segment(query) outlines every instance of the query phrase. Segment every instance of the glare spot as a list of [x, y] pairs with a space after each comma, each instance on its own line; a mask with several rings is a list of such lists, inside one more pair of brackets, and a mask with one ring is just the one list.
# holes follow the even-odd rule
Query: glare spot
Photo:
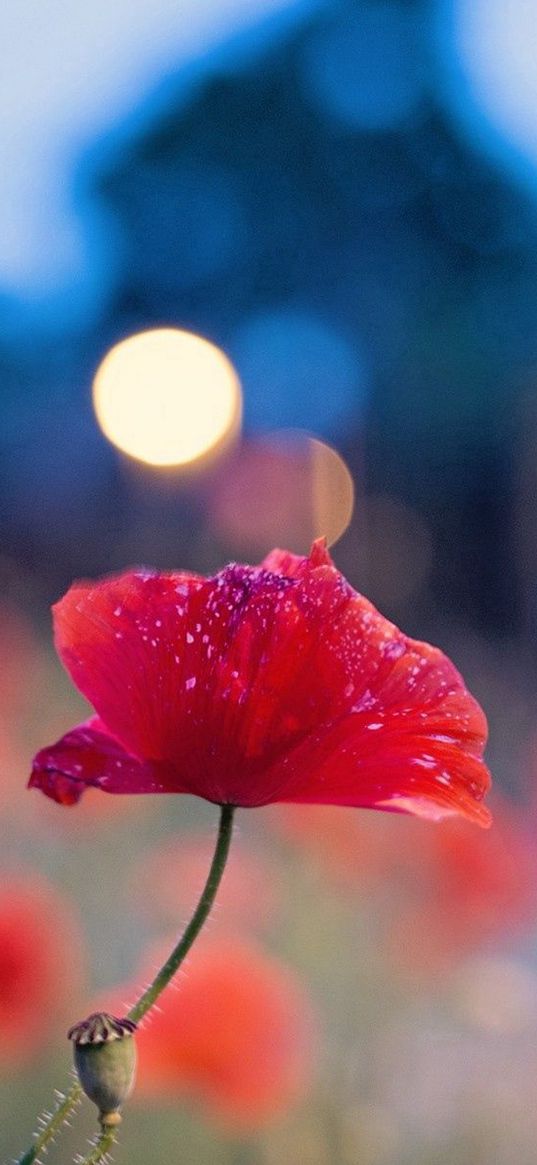
[[375, 803], [377, 808], [405, 813], [432, 821], [439, 821], [457, 815], [457, 811], [448, 806], [441, 806], [424, 797], [399, 795], [395, 795]]
[[211, 451], [235, 434], [240, 424], [241, 394], [238, 378], [230, 362], [221, 350], [201, 337], [175, 329], [156, 329], [131, 336], [111, 349], [97, 370], [93, 387], [94, 408], [102, 431], [115, 446], [135, 459], [157, 466], [176, 466], [189, 464]]

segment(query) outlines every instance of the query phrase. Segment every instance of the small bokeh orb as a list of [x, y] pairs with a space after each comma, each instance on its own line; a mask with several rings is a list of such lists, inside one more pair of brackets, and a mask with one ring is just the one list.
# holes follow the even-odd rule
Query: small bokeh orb
[[329, 545], [335, 543], [346, 530], [352, 518], [354, 502], [354, 484], [352, 475], [342, 456], [333, 447], [303, 431], [281, 430], [245, 443], [237, 455], [226, 464], [213, 486], [210, 500], [211, 520], [216, 535], [232, 554], [255, 558], [265, 554], [275, 545], [284, 545], [296, 553], [307, 553], [315, 537], [326, 537]]
[[135, 459], [154, 466], [168, 467], [189, 465], [225, 444], [238, 431], [242, 409], [240, 383], [231, 362], [219, 348], [200, 336], [173, 327], [136, 333], [112, 348], [99, 366], [93, 383], [93, 403], [98, 422], [105, 436], [120, 450]]
[[305, 98], [323, 116], [349, 131], [370, 132], [383, 132], [395, 129], [415, 115], [424, 91], [425, 65], [420, 49], [419, 28], [415, 17], [401, 5], [388, 2], [343, 7], [327, 26], [320, 25], [306, 44], [301, 64], [301, 80]]
[[353, 418], [362, 414], [368, 395], [368, 381], [363, 358], [356, 339], [324, 315], [303, 306], [282, 304], [271, 309], [255, 312], [244, 320], [231, 339], [230, 346], [244, 389], [246, 427], [253, 431], [269, 432], [277, 428], [303, 427], [306, 417], [308, 427], [331, 440], [346, 432]]

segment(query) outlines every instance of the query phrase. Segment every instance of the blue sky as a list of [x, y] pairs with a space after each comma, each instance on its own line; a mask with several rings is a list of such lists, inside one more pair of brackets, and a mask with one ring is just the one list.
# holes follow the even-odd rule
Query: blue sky
[[136, 112], [162, 79], [269, 16], [292, 15], [312, 6], [296, 0], [91, 0], [10, 0], [0, 8], [0, 36], [3, 47], [0, 89], [0, 149], [2, 176], [0, 183], [0, 290], [23, 304], [43, 311], [47, 302], [75, 287], [79, 298], [85, 278], [98, 285], [103, 274], [91, 263], [107, 230], [106, 222], [76, 213], [71, 176], [82, 152]]

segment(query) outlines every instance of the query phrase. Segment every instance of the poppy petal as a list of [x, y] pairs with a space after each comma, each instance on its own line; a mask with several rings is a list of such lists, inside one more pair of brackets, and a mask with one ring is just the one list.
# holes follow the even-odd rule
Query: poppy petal
[[[490, 784], [490, 775], [481, 758], [487, 735], [486, 718], [451, 662], [436, 648], [407, 638], [377, 612], [368, 601], [348, 588], [346, 601], [336, 603], [344, 581], [334, 568], [325, 566], [310, 572], [293, 562], [290, 569], [303, 573], [303, 593], [318, 601], [319, 609], [333, 611], [331, 626], [324, 626], [324, 651], [327, 639], [332, 653], [344, 666], [347, 685], [336, 684], [341, 700], [340, 715], [321, 725], [296, 751], [286, 758], [286, 776], [275, 799], [374, 806], [436, 817], [458, 812], [486, 826], [491, 819], [487, 809], [480, 803]], [[342, 693], [350, 697], [351, 708], [343, 706]], [[272, 773], [275, 788], [284, 773]], [[312, 666], [319, 667], [320, 657]]]
[[53, 609], [56, 647], [64, 665], [79, 689], [91, 703], [110, 732], [134, 755], [142, 759], [162, 759], [170, 722], [175, 714], [178, 661], [184, 649], [186, 636], [185, 617], [192, 594], [204, 581], [196, 576], [176, 573], [160, 574], [148, 571], [135, 571], [94, 583], [76, 583]]
[[[63, 805], [72, 805], [78, 802], [86, 788], [95, 787], [109, 793], [150, 793], [171, 791], [165, 771], [150, 763], [142, 763], [127, 753], [117, 741], [111, 736], [98, 718], [94, 717], [73, 729], [53, 745], [43, 749], [35, 757], [29, 786], [39, 788], [52, 799]], [[174, 785], [173, 791], [182, 791]]]
[[262, 567], [271, 572], [291, 578], [300, 576], [312, 568], [325, 565], [336, 569], [327, 547], [326, 538], [319, 538], [313, 542], [310, 554], [307, 558], [279, 548], [272, 550], [265, 558], [262, 563]]
[[[307, 780], [299, 776], [295, 783], [286, 784], [277, 799], [282, 801], [367, 807], [407, 813], [436, 820], [455, 815], [461, 815], [485, 827], [492, 821], [489, 811], [481, 800], [491, 783], [484, 763], [461, 753], [460, 746], [440, 744], [428, 737], [404, 739], [394, 736], [387, 738], [377, 752], [363, 750], [361, 735], [353, 738], [352, 725], [341, 725], [330, 741], [323, 741], [323, 757], [311, 753]], [[301, 774], [308, 759], [304, 753], [295, 758], [295, 766]]]
[[[490, 780], [482, 759], [487, 721], [451, 662], [437, 649], [409, 639], [352, 588], [334, 566], [323, 541], [316, 542], [308, 558], [274, 550], [259, 568], [233, 564], [207, 580], [195, 575], [137, 571], [93, 584], [76, 584], [55, 608], [56, 641], [61, 658], [79, 688], [95, 707], [116, 750], [121, 744], [129, 758], [117, 791], [163, 791], [191, 792], [211, 801], [251, 807], [275, 801], [302, 801], [368, 806], [439, 816], [455, 812], [486, 824], [489, 817], [481, 802]], [[91, 780], [112, 791], [116, 786], [106, 765], [98, 781], [90, 764]]]

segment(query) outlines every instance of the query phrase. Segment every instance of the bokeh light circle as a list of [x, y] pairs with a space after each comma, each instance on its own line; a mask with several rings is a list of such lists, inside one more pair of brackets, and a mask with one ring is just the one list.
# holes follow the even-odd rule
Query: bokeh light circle
[[252, 430], [269, 432], [277, 428], [300, 428], [306, 422], [311, 429], [332, 438], [348, 428], [349, 420], [362, 412], [367, 396], [367, 386], [363, 360], [355, 341], [329, 319], [308, 307], [282, 304], [269, 310], [254, 313], [241, 324], [232, 338], [231, 351], [244, 388], [246, 425]]
[[414, 113], [423, 94], [426, 69], [418, 48], [417, 25], [415, 17], [397, 4], [387, 2], [356, 6], [352, 11], [346, 8], [327, 26], [320, 26], [305, 46], [301, 67], [301, 77], [305, 98], [323, 114], [348, 129], [363, 132], [382, 132], [396, 128]]
[[537, 70], [535, 66], [535, 5], [530, 0], [443, 0], [437, 0], [436, 49], [442, 68], [443, 94], [448, 106], [468, 136], [472, 147], [482, 149], [534, 190], [537, 174]]
[[342, 456], [331, 446], [304, 431], [281, 430], [248, 442], [225, 467], [215, 484], [210, 504], [212, 523], [217, 537], [225, 542], [231, 553], [248, 557], [261, 557], [276, 545], [283, 545], [297, 553], [307, 553], [315, 537], [326, 537], [329, 545], [335, 543], [346, 530], [352, 518], [354, 503], [354, 485], [352, 475]]
[[200, 336], [178, 329], [164, 328], [137, 333], [113, 347], [99, 366], [93, 383], [93, 403], [99, 424], [106, 437], [120, 450], [138, 460], [156, 466], [179, 466], [192, 463], [218, 446], [237, 431], [241, 414], [241, 392], [238, 377], [231, 363], [221, 350]]

